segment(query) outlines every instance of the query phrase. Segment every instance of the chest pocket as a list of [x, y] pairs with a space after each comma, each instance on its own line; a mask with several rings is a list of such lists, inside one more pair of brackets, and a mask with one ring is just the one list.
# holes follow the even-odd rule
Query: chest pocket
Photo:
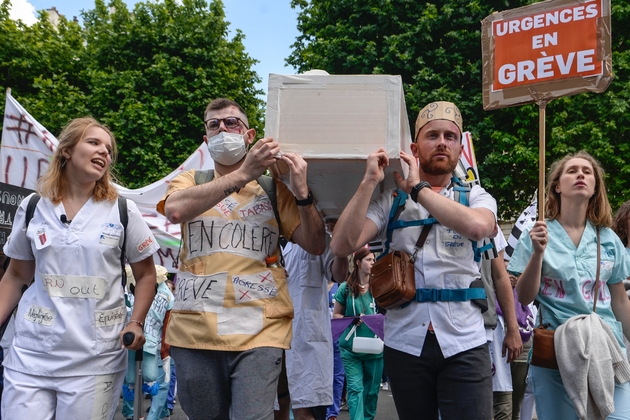
[[51, 308], [37, 305], [27, 296], [20, 301], [15, 320], [15, 332], [14, 345], [18, 347], [45, 353], [50, 354], [60, 338], [60, 334], [56, 334], [54, 329], [58, 322], [57, 318], [58, 316], [57, 311]]
[[439, 251], [445, 255], [453, 257], [464, 257], [467, 253], [467, 249], [471, 246], [467, 238], [453, 230], [439, 224], [437, 238]]
[[119, 245], [121, 236], [123, 230], [122, 226], [110, 223], [102, 226], [101, 231], [99, 235], [99, 243], [106, 246], [115, 247]]

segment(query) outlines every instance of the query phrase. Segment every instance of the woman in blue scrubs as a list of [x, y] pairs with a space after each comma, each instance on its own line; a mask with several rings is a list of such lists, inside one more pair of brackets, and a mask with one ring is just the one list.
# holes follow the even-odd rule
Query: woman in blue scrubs
[[[510, 272], [520, 276], [516, 286], [521, 304], [527, 304], [536, 299], [541, 303], [542, 323], [555, 330], [572, 316], [592, 313], [594, 301], [597, 265], [597, 248], [596, 229], [599, 228], [601, 253], [599, 298], [597, 302], [596, 312], [609, 327], [623, 349], [623, 335], [630, 336], [630, 302], [626, 295], [622, 281], [630, 276], [630, 260], [622, 243], [612, 229], [612, 212], [607, 196], [602, 168], [596, 160], [586, 152], [582, 151], [572, 155], [568, 155], [553, 164], [549, 172], [545, 208], [546, 221], [538, 221], [520, 237], [508, 268]], [[557, 419], [569, 420], [578, 418], [575, 408], [567, 393], [559, 371], [535, 366], [530, 366], [530, 375], [535, 397], [537, 413], [540, 420]], [[615, 385], [614, 394], [614, 411], [607, 419], [630, 419], [630, 382]]]

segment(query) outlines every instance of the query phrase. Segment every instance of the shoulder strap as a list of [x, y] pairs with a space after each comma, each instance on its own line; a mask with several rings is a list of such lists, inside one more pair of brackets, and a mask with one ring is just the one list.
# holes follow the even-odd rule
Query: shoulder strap
[[416, 243], [414, 247], [414, 252], [410, 260], [414, 263], [417, 256], [418, 251], [422, 248], [430, 231], [433, 226], [433, 224], [429, 224], [427, 225], [423, 225], [422, 228], [421, 232]]
[[214, 171], [213, 169], [209, 169], [209, 170], [196, 171], [195, 174], [194, 179], [196, 184], [199, 185], [204, 183], [209, 182], [213, 179], [214, 175]]
[[123, 289], [125, 288], [127, 281], [125, 266], [126, 256], [125, 257], [126, 247], [127, 234], [126, 232], [128, 223], [127, 202], [126, 198], [119, 196], [118, 199], [118, 205], [119, 215], [120, 221], [123, 227], [123, 242], [121, 252], [121, 257], [122, 285]]
[[469, 198], [471, 189], [465, 186], [459, 178], [454, 176], [451, 180], [453, 186], [454, 194], [454, 201], [458, 202], [464, 206], [469, 207]]
[[35, 193], [30, 199], [27, 205], [25, 217], [25, 228], [29, 228], [28, 227], [33, 216], [38, 203], [41, 198], [40, 194]]
[[[470, 207], [470, 196], [471, 188], [465, 186], [463, 182], [459, 178], [454, 176], [451, 181], [453, 185], [454, 195], [454, 201], [458, 202], [466, 207]], [[494, 247], [494, 241], [489, 241], [481, 247], [479, 247], [477, 241], [471, 241], [472, 245], [474, 254], [474, 262], [480, 262], [483, 253], [490, 250]]]
[[394, 199], [390, 210], [387, 228], [387, 236], [383, 252], [378, 258], [379, 259], [383, 257], [389, 253], [389, 246], [392, 238], [393, 230], [397, 228], [394, 224], [398, 219], [402, 211], [404, 210], [406, 201], [407, 201], [408, 194], [401, 190], [402, 189], [397, 189], [394, 193]]
[[600, 230], [598, 225], [596, 228], [596, 232], [597, 258], [596, 277], [595, 298], [593, 308], [593, 312], [596, 312], [597, 303], [599, 294], [600, 282], [601, 255], [600, 238]]
[[[398, 219], [404, 207], [408, 194], [399, 189], [394, 193], [395, 197], [390, 211], [387, 229], [387, 239], [385, 243], [384, 252], [378, 257], [381, 258], [389, 252], [389, 245], [391, 241], [393, 232], [396, 229], [412, 226], [423, 226], [435, 224], [437, 220], [429, 215], [427, 219], [418, 220], [402, 221]], [[464, 206], [469, 207], [470, 200], [469, 198], [471, 189], [465, 185], [460, 179], [454, 176], [451, 181], [454, 192], [454, 201], [458, 202]], [[476, 241], [471, 241], [474, 254], [474, 260], [477, 262], [481, 261], [481, 257], [482, 253], [492, 248], [493, 244], [489, 243], [479, 248]]]
[[280, 219], [277, 204], [276, 184], [273, 178], [269, 176], [265, 175], [261, 175], [257, 180], [257, 181], [261, 187], [265, 192], [270, 199], [276, 220], [278, 224], [278, 228], [280, 228]]

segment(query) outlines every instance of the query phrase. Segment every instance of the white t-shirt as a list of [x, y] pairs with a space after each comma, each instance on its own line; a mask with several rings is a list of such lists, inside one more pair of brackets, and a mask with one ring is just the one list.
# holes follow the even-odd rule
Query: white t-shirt
[[[126, 370], [126, 359], [118, 335], [125, 326], [126, 314], [122, 283], [121, 249], [124, 236], [116, 200], [109, 202], [96, 202], [90, 198], [69, 224], [61, 223], [60, 216], [66, 213], [61, 203], [56, 205], [42, 196], [27, 230], [24, 229], [26, 208], [30, 195], [20, 204], [14, 219], [14, 228], [4, 248], [5, 255], [18, 260], [35, 260], [36, 265], [34, 282], [27, 290], [20, 301], [16, 318], [14, 340], [4, 361], [6, 368], [33, 375], [59, 377], [109, 374]], [[135, 204], [127, 199], [128, 215], [126, 254], [128, 262], [134, 263], [150, 257], [159, 247]]]
[[[419, 303], [413, 302], [407, 306], [387, 311], [385, 325], [385, 344], [389, 347], [417, 356], [421, 354], [429, 323], [432, 325], [444, 356], [449, 357], [487, 342], [481, 311], [471, 302], [440, 301]], [[438, 223], [433, 226], [423, 246], [418, 253], [415, 263], [415, 276], [416, 288], [443, 289], [457, 289], [468, 288], [473, 281], [480, 277], [479, 264], [474, 261], [474, 255], [471, 241], [454, 231]], [[370, 204], [367, 215], [379, 229], [379, 238], [384, 241], [391, 207], [393, 202], [393, 190], [388, 190]], [[396, 229], [393, 233], [390, 249], [405, 251], [411, 255], [421, 231], [421, 226]], [[481, 187], [475, 186], [470, 190], [469, 208], [487, 208], [496, 216], [496, 201]], [[428, 211], [409, 198], [398, 220], [420, 220], [428, 217]], [[452, 188], [445, 187], [440, 191], [441, 195], [452, 199], [454, 195]]]

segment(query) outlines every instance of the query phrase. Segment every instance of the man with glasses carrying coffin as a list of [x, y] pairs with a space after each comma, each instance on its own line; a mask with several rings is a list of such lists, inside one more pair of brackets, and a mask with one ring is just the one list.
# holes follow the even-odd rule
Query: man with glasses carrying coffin
[[[210, 174], [192, 170], [178, 175], [169, 185], [166, 195], [156, 208], [172, 222], [181, 224], [182, 244], [175, 301], [166, 335], [177, 368], [180, 401], [183, 409], [191, 420], [206, 419], [272, 419], [278, 378], [281, 370], [282, 352], [290, 346], [293, 309], [287, 286], [285, 269], [277, 264], [280, 259], [278, 240], [281, 235], [314, 255], [321, 255], [325, 248], [324, 227], [307, 186], [307, 163], [296, 153], [284, 153], [280, 158], [280, 146], [271, 138], [260, 139], [248, 150], [255, 138], [256, 131], [249, 128], [244, 109], [234, 101], [222, 98], [211, 101], [204, 114], [206, 133], [204, 137], [216, 167]], [[290, 190], [281, 182], [270, 179], [272, 188], [261, 186], [264, 171], [281, 159], [290, 168]]]
[[[399, 418], [403, 420], [422, 418], [452, 420], [491, 420], [493, 412], [491, 365], [481, 309], [473, 303], [470, 286], [480, 275], [474, 243], [495, 234], [497, 208], [495, 200], [481, 187], [474, 185], [466, 195], [467, 205], [455, 200], [459, 182], [452, 176], [462, 152], [462, 119], [459, 109], [451, 102], [432, 102], [421, 110], [416, 121], [415, 137], [410, 154], [400, 151], [400, 157], [410, 166], [407, 180], [394, 173], [401, 194], [408, 194], [398, 218], [403, 227], [393, 231], [389, 249], [414, 254], [416, 297], [407, 304], [387, 311], [384, 329], [385, 341], [384, 360]], [[384, 240], [395, 195], [393, 190], [386, 191], [370, 203], [374, 189], [384, 179], [384, 169], [389, 163], [389, 157], [382, 147], [368, 156], [365, 175], [357, 191], [338, 220], [330, 247], [336, 256], [349, 255], [362, 245], [376, 238]]]

